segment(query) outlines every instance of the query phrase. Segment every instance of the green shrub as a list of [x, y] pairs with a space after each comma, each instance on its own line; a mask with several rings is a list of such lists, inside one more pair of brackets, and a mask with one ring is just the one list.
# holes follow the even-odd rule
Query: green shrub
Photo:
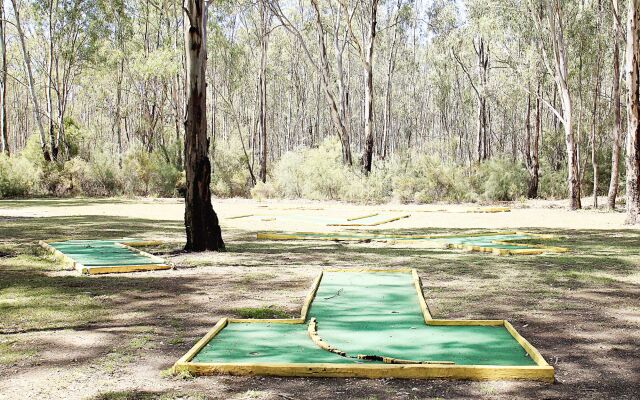
[[521, 164], [505, 158], [494, 158], [482, 163], [479, 168], [475, 178], [475, 185], [478, 191], [484, 199], [488, 200], [503, 201], [513, 201], [526, 195], [527, 191], [527, 184], [529, 177], [527, 171]]
[[540, 168], [539, 187], [539, 197], [547, 199], [559, 199], [566, 198], [568, 195], [567, 172], [565, 168], [555, 171], [547, 164], [543, 163]]
[[323, 200], [321, 199], [338, 200], [343, 198], [345, 188], [349, 183], [348, 179], [347, 168], [343, 165], [342, 160], [340, 144], [335, 137], [326, 139], [318, 148], [305, 150], [304, 159], [304, 163], [301, 167], [305, 174], [304, 193], [304, 198]]
[[85, 174], [86, 162], [79, 160], [69, 162], [62, 164], [55, 162], [43, 162], [40, 168], [39, 181], [44, 193], [57, 197], [67, 197], [81, 194], [81, 186], [75, 184], [82, 179], [77, 177]]
[[392, 197], [392, 188], [390, 170], [387, 166], [383, 164], [378, 166], [374, 164], [374, 167], [369, 175], [364, 175], [360, 169], [355, 167], [348, 170], [346, 176], [347, 180], [344, 191], [343, 200], [361, 203], [373, 203], [377, 204], [387, 202]]
[[238, 139], [232, 138], [228, 140], [218, 140], [213, 151], [212, 160], [213, 166], [211, 188], [214, 195], [220, 197], [249, 197], [251, 186], [251, 179], [247, 164], [247, 159], [242, 148], [242, 145]]
[[37, 170], [28, 160], [22, 157], [9, 157], [0, 153], [0, 198], [15, 197], [23, 197], [34, 194], [37, 178]]
[[304, 151], [289, 151], [283, 155], [274, 167], [273, 176], [275, 183], [274, 187], [281, 196], [287, 198], [300, 198], [305, 196], [306, 173], [303, 169], [305, 161], [305, 156]]
[[95, 153], [91, 161], [85, 171], [84, 179], [80, 183], [84, 195], [91, 196], [113, 196], [122, 194], [123, 190], [123, 183], [120, 169], [114, 160], [102, 153]]
[[258, 181], [256, 185], [251, 189], [251, 197], [256, 200], [260, 200], [278, 197], [275, 189], [271, 182], [263, 183], [262, 181]]
[[125, 192], [128, 194], [146, 196], [150, 195], [167, 197], [174, 196], [182, 174], [172, 163], [167, 161], [164, 155], [160, 151], [155, 151], [151, 153], [141, 148], [131, 148], [125, 155], [122, 169]]
[[275, 188], [283, 196], [289, 198], [298, 198], [338, 200], [344, 198], [345, 188], [350, 184], [348, 168], [342, 164], [340, 144], [336, 138], [326, 138], [318, 148], [306, 149], [286, 153], [275, 166], [274, 171]]
[[470, 199], [472, 191], [462, 167], [444, 164], [430, 156], [413, 156], [407, 159], [396, 161], [397, 168], [394, 174], [393, 185], [393, 195], [400, 201], [404, 203], [414, 202], [419, 203], [427, 203], [446, 200], [458, 202]]

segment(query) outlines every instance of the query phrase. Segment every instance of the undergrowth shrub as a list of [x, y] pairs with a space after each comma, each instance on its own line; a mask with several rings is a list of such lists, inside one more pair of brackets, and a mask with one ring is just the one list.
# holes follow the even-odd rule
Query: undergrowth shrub
[[393, 195], [400, 201], [404, 203], [414, 202], [419, 203], [428, 203], [438, 201], [450, 201], [459, 202], [469, 200], [473, 197], [470, 185], [463, 168], [459, 166], [444, 164], [432, 157], [421, 155], [405, 156], [396, 162], [397, 167], [393, 181]]
[[167, 161], [166, 156], [160, 151], [149, 152], [140, 148], [131, 148], [125, 155], [122, 169], [125, 193], [144, 196], [150, 195], [164, 197], [170, 197], [176, 195], [176, 188], [181, 178], [182, 174], [171, 161]]
[[121, 172], [115, 160], [102, 153], [95, 153], [85, 172], [84, 180], [80, 182], [83, 194], [90, 196], [113, 196], [122, 194], [124, 189]]
[[[222, 197], [249, 197], [251, 188], [251, 178], [247, 164], [247, 158], [243, 150], [240, 140], [236, 138], [231, 138], [227, 140], [218, 140], [215, 145], [212, 156], [212, 167], [213, 171], [211, 185], [212, 192], [215, 196]], [[257, 167], [253, 173], [257, 175]]]
[[544, 164], [542, 164], [540, 170], [538, 195], [542, 198], [555, 199], [560, 199], [568, 197], [567, 171], [566, 168], [562, 168], [556, 171]]
[[344, 198], [350, 175], [347, 167], [342, 164], [340, 145], [336, 138], [327, 138], [318, 148], [306, 149], [286, 153], [275, 166], [273, 174], [275, 188], [283, 197], [292, 198], [304, 198], [322, 200], [338, 200]]
[[0, 198], [15, 197], [23, 197], [35, 194], [35, 190], [38, 177], [37, 169], [26, 159], [22, 157], [9, 157], [0, 153]]
[[494, 158], [481, 163], [474, 179], [474, 184], [477, 190], [485, 200], [504, 201], [511, 201], [516, 200], [525, 196], [527, 192], [527, 184], [529, 177], [527, 172], [523, 165], [506, 158]]

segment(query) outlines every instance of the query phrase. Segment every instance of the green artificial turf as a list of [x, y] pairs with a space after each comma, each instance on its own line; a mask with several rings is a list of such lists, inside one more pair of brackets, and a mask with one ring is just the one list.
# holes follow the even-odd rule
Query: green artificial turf
[[94, 267], [101, 266], [118, 266], [141, 265], [148, 265], [157, 264], [159, 262], [130, 249], [117, 245], [118, 241], [110, 240], [70, 240], [72, 241], [56, 242], [49, 243], [50, 246], [58, 250], [75, 261], [86, 266], [90, 266]]
[[532, 366], [536, 364], [503, 326], [428, 326], [424, 321], [411, 273], [325, 272], [307, 318], [316, 318], [318, 335], [329, 345], [347, 353], [348, 357], [343, 357], [316, 347], [307, 334], [307, 324], [230, 323], [195, 356], [193, 362], [238, 363], [342, 363], [363, 362], [354, 358], [359, 354], [381, 356], [418, 361], [447, 361], [463, 365]]
[[528, 249], [539, 249], [537, 247], [524, 244], [496, 243], [497, 242], [506, 242], [527, 240], [531, 240], [534, 236], [526, 234], [497, 234], [475, 235], [456, 237], [427, 237], [421, 238], [408, 235], [387, 235], [365, 234], [324, 233], [312, 233], [303, 232], [301, 233], [286, 233], [302, 240], [342, 240], [346, 241], [353, 240], [381, 240], [404, 241], [425, 241], [438, 243], [442, 245], [453, 244], [460, 244], [501, 249], [515, 250]]

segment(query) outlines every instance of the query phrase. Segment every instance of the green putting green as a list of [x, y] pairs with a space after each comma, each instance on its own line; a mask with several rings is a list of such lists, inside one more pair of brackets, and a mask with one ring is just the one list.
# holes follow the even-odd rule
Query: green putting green
[[[419, 362], [444, 362], [458, 366], [534, 367], [538, 364], [501, 321], [491, 326], [473, 322], [457, 325], [427, 325], [420, 305], [421, 295], [416, 291], [413, 274], [405, 272], [324, 272], [304, 323], [252, 322], [230, 322], [199, 348], [187, 362], [199, 364], [273, 365], [284, 364], [383, 364], [380, 357]], [[346, 354], [340, 355], [318, 347], [308, 335], [308, 322], [315, 318], [317, 322], [317, 335], [328, 345]], [[358, 360], [358, 355], [376, 356], [378, 361]]]
[[539, 254], [545, 252], [567, 252], [566, 248], [523, 243], [516, 243], [519, 241], [535, 239], [542, 236], [525, 233], [499, 233], [475, 234], [466, 236], [462, 235], [417, 235], [383, 234], [333, 233], [300, 232], [292, 233], [272, 233], [257, 233], [257, 239], [272, 240], [318, 240], [351, 241], [376, 240], [387, 241], [422, 241], [435, 244], [444, 247], [460, 248], [470, 250], [489, 252], [500, 254]]
[[88, 273], [127, 272], [154, 269], [165, 269], [170, 267], [157, 257], [144, 253], [138, 251], [122, 244], [127, 243], [127, 240], [70, 240], [67, 241], [45, 243], [46, 247], [58, 252], [68, 260], [73, 263], [75, 267], [83, 272]]

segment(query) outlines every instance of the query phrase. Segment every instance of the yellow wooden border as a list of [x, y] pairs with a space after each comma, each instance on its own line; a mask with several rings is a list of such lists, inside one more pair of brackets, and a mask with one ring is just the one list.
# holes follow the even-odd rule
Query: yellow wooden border
[[[301, 324], [306, 322], [307, 312], [320, 284], [323, 274], [317, 277], [305, 301], [300, 318], [292, 319], [259, 320], [223, 318], [181, 358], [173, 366], [173, 373], [188, 372], [195, 375], [209, 375], [216, 374], [313, 377], [397, 378], [420, 379], [508, 380], [534, 380], [548, 382], [554, 382], [554, 368], [547, 363], [535, 347], [522, 337], [508, 321], [502, 320], [437, 320], [432, 318], [423, 295], [421, 280], [415, 269], [384, 270], [380, 269], [332, 269], [325, 272], [411, 272], [426, 325], [465, 325], [504, 326], [537, 365], [533, 366], [453, 365], [443, 362], [419, 364], [407, 364], [403, 362], [375, 364], [289, 363], [197, 363], [192, 361], [196, 354], [226, 326], [230, 323], [244, 323], [259, 322]], [[328, 348], [332, 347], [325, 343]]]
[[345, 226], [360, 227], [377, 226], [385, 224], [396, 221], [402, 219], [411, 217], [410, 216], [410, 214], [406, 214], [404, 215], [403, 215], [386, 219], [372, 223], [367, 224], [365, 223], [359, 223], [355, 222], [351, 223], [341, 223], [327, 224], [327, 226]]
[[372, 217], [379, 215], [379, 213], [377, 212], [375, 213], [374, 213], [358, 216], [357, 217], [347, 218], [347, 221], [354, 221], [367, 218]]
[[319, 363], [315, 364], [273, 363], [186, 363], [182, 362], [174, 365], [174, 372], [188, 372], [194, 375], [212, 375], [216, 374], [303, 377], [364, 378], [379, 379], [386, 378], [419, 379], [512, 380], [532, 380], [548, 382], [553, 382], [553, 367], [525, 366], [518, 367], [508, 366], [469, 366], [438, 364], [340, 364]]
[[483, 325], [504, 326], [507, 330], [522, 347], [536, 364], [541, 367], [545, 367], [549, 366], [537, 349], [533, 346], [523, 337], [515, 329], [507, 320], [439, 320], [433, 319], [426, 302], [422, 288], [422, 282], [417, 272], [414, 268], [412, 272], [414, 284], [418, 294], [419, 303], [423, 313], [424, 320], [427, 325]]
[[254, 214], [240, 214], [242, 215], [238, 215], [224, 218], [222, 218], [226, 220], [237, 219], [245, 218], [249, 217], [254, 216]]
[[[334, 232], [286, 232], [282, 233], [274, 232], [261, 232], [256, 235], [257, 239], [264, 240], [320, 240], [343, 241], [370, 240], [379, 239], [414, 239], [418, 240], [423, 239], [441, 239], [467, 237], [473, 237], [499, 235], [526, 235], [542, 239], [549, 239], [557, 237], [549, 234], [541, 234], [522, 231], [491, 231], [489, 232], [478, 232], [454, 234], [446, 234], [442, 235], [438, 234], [428, 235], [405, 235], [368, 233], [367, 236], [373, 236], [373, 239], [369, 237], [359, 237], [357, 233], [353, 233], [351, 237], [345, 237], [331, 236]], [[319, 237], [305, 236], [303, 235], [324, 235]]]
[[[369, 237], [363, 237], [359, 238], [357, 233], [350, 237], [346, 237], [332, 236], [332, 233], [314, 232], [286, 233], [277, 233], [269, 232], [256, 234], [257, 240], [306, 240], [329, 241], [341, 241], [384, 240], [404, 239], [406, 241], [432, 239], [441, 239], [467, 237], [476, 237], [498, 235], [527, 235], [534, 238], [545, 239], [551, 239], [556, 237], [553, 235], [532, 233], [521, 231], [498, 231], [496, 232], [461, 234], [443, 235], [399, 235], [377, 234], [368, 234]], [[462, 243], [444, 243], [435, 247], [442, 247], [452, 249], [458, 249], [475, 252], [490, 253], [497, 255], [537, 255], [548, 252], [557, 253], [563, 253], [571, 251], [568, 248], [535, 244], [527, 244], [508, 241], [495, 240], [490, 242], [495, 244], [504, 245], [527, 246], [531, 249], [504, 249], [488, 246], [481, 246]], [[308, 234], [324, 236], [304, 236]]]
[[494, 213], [507, 212], [511, 212], [511, 208], [507, 207], [473, 207], [475, 208], [470, 208], [465, 210], [464, 212], [467, 213]]
[[[147, 271], [172, 269], [172, 267], [161, 258], [133, 247], [131, 244], [136, 242], [115, 242], [115, 244], [148, 257], [157, 262], [157, 264], [125, 265], [103, 266], [87, 266], [82, 264], [50, 245], [51, 242], [59, 242], [51, 240], [46, 241], [40, 240], [38, 244], [58, 258], [75, 269], [82, 274], [90, 274], [88, 275], [115, 273], [121, 273]], [[140, 246], [148, 246], [148, 243], [161, 243], [163, 242], [147, 241]], [[66, 239], [70, 241], [75, 239]]]

